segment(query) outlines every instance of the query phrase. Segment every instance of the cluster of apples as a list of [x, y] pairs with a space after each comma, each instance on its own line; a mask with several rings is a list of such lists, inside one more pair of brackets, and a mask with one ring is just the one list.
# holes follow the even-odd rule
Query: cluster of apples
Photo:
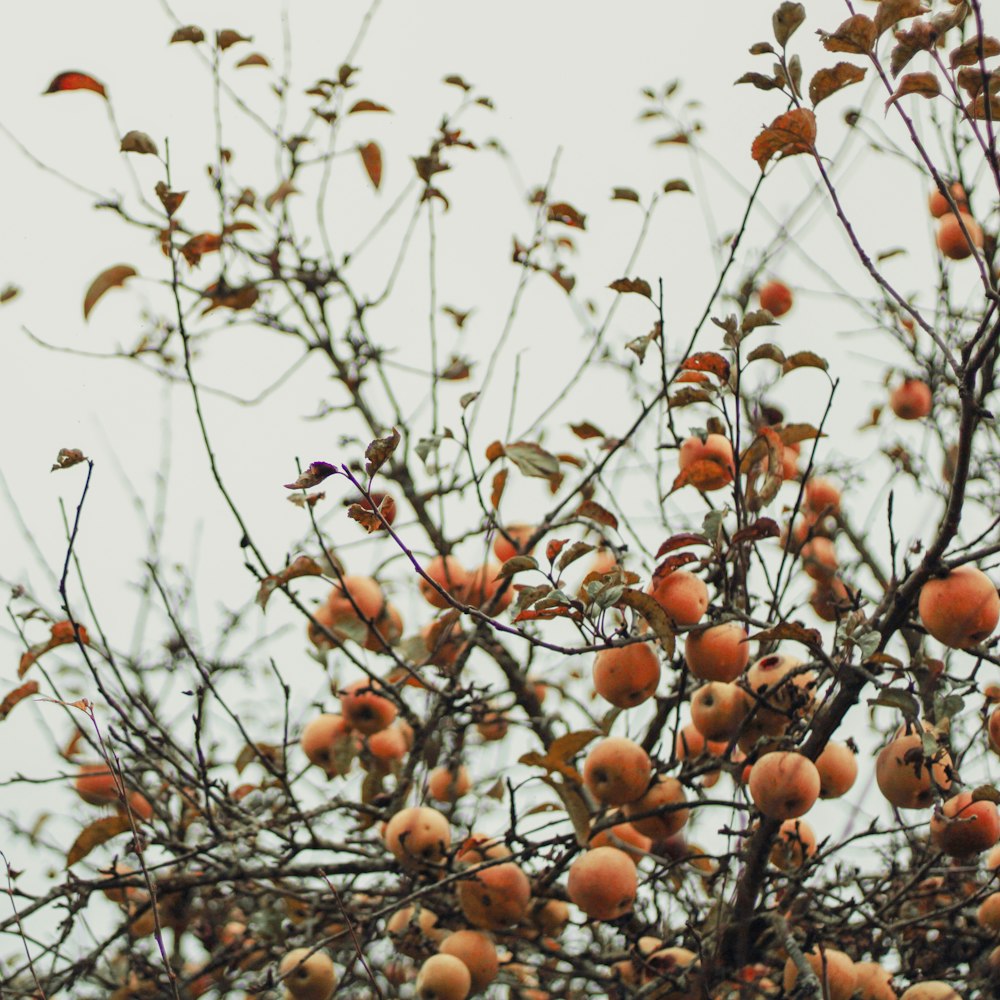
[[950, 186], [951, 197], [958, 211], [955, 211], [942, 191], [934, 190], [929, 197], [929, 210], [932, 217], [938, 220], [936, 238], [937, 246], [943, 256], [953, 260], [963, 260], [971, 256], [975, 250], [982, 251], [984, 244], [983, 229], [970, 213], [966, 192], [960, 183], [956, 182]]

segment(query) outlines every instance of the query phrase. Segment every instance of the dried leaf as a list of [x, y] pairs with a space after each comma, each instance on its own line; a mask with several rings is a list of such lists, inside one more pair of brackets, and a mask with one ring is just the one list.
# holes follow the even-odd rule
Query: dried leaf
[[86, 458], [80, 449], [69, 449], [63, 448], [58, 452], [56, 462], [52, 466], [50, 471], [56, 471], [70, 468], [86, 460]]
[[[578, 843], [581, 847], [585, 847], [589, 844], [590, 830], [590, 810], [582, 795], [577, 788], [564, 782], [559, 782], [547, 777], [542, 779], [554, 788], [562, 801], [573, 826]], [[577, 775], [576, 784], [582, 784], [582, 780]]]
[[290, 195], [301, 193], [290, 180], [284, 180], [265, 198], [264, 205], [265, 209], [269, 212], [273, 209], [275, 205], [283, 203]]
[[759, 327], [764, 326], [777, 325], [774, 317], [769, 310], [763, 309], [759, 310], [746, 312], [740, 325], [740, 332], [745, 335], [755, 330]]
[[582, 422], [577, 424], [571, 424], [570, 428], [577, 437], [583, 440], [605, 437], [604, 433], [592, 423], [586, 422]]
[[971, 66], [980, 62], [980, 46], [982, 50], [982, 58], [988, 58], [1000, 54], [1000, 41], [991, 36], [976, 36], [957, 47], [950, 54], [949, 59], [950, 65], [953, 70], [961, 66]]
[[661, 544], [654, 558], [659, 559], [671, 552], [693, 545], [706, 545], [710, 544], [709, 540], [702, 535], [693, 533], [679, 533], [672, 536]]
[[222, 244], [222, 238], [219, 234], [205, 232], [193, 236], [179, 249], [189, 266], [194, 267], [198, 266], [203, 255], [218, 251]]
[[505, 561], [500, 567], [495, 579], [499, 580], [504, 579], [508, 579], [520, 572], [528, 571], [538, 569], [538, 565], [537, 561], [533, 556], [527, 555], [517, 555]]
[[799, 642], [810, 647], [822, 647], [822, 634], [816, 629], [806, 627], [796, 622], [783, 622], [771, 628], [766, 629], [749, 636], [748, 641], [772, 642], [787, 641]]
[[123, 135], [120, 145], [120, 152], [148, 155], [158, 155], [158, 149], [155, 143], [149, 135], [141, 131], [132, 130]]
[[36, 681], [29, 681], [9, 692], [0, 703], [0, 721], [5, 720], [15, 706], [27, 697], [36, 694], [40, 688]]
[[492, 509], [497, 510], [504, 491], [508, 476], [508, 470], [502, 469], [495, 474], [492, 481], [491, 497], [490, 498]]
[[292, 484], [284, 484], [286, 489], [310, 489], [334, 474], [339, 474], [340, 470], [336, 467], [326, 462], [313, 462]]
[[989, 116], [987, 116], [987, 104], [985, 95], [981, 95], [974, 100], [968, 103], [964, 107], [964, 111], [970, 118], [978, 120], [984, 120], [988, 117], [994, 121], [1000, 121], [1000, 100], [996, 95], [991, 95], [989, 99]]
[[708, 372], [724, 383], [728, 381], [730, 372], [730, 364], [728, 360], [718, 353], [712, 352], [701, 352], [690, 355], [681, 365], [682, 370]]
[[450, 306], [444, 306], [441, 311], [449, 316], [453, 321], [458, 329], [463, 329], [466, 321], [474, 310], [460, 311]]
[[620, 278], [612, 282], [608, 287], [613, 290], [620, 293], [637, 293], [651, 299], [651, 288], [648, 282], [640, 278], [631, 279], [625, 278]]
[[547, 210], [547, 217], [550, 222], [558, 222], [573, 228], [585, 229], [586, 216], [568, 203], [564, 202], [550, 203]]
[[137, 271], [129, 265], [118, 265], [107, 269], [94, 279], [85, 296], [83, 306], [83, 315], [86, 320], [94, 306], [109, 289], [123, 286], [127, 279], [137, 275]]
[[171, 37], [170, 44], [182, 42], [199, 43], [203, 41], [205, 37], [204, 32], [196, 26], [192, 25], [188, 25], [177, 29]]
[[365, 466], [366, 472], [369, 477], [373, 477], [378, 471], [392, 456], [400, 441], [400, 432], [394, 427], [388, 436], [374, 440], [367, 446], [365, 454], [366, 461]]
[[305, 576], [317, 576], [323, 574], [323, 570], [315, 560], [308, 556], [301, 555], [281, 572], [267, 576], [260, 581], [256, 601], [265, 611], [270, 595], [279, 587], [285, 585], [293, 579]]
[[992, 785], [982, 785], [977, 787], [972, 791], [971, 796], [973, 802], [980, 801], [987, 801], [996, 804], [1000, 804], [1000, 791]]
[[828, 363], [825, 359], [814, 353], [809, 351], [802, 351], [787, 357], [782, 366], [783, 374], [799, 368], [805, 367], [818, 368], [826, 371], [828, 368]]
[[[560, 550], [556, 569], [560, 572], [583, 556], [594, 550], [595, 547], [591, 544], [580, 541], [573, 542], [565, 551]], [[550, 556], [550, 562], [553, 557]]]
[[688, 386], [679, 390], [669, 397], [668, 402], [668, 406], [672, 408], [677, 408], [686, 406], [701, 402], [706, 402], [712, 400], [712, 391], [706, 388], [699, 388]]
[[259, 53], [252, 53], [236, 63], [236, 68], [241, 68], [257, 66], [260, 67], [270, 67], [269, 60], [263, 55]]
[[892, 75], [896, 76], [919, 51], [931, 51], [935, 46], [940, 33], [932, 24], [923, 20], [914, 23], [910, 31], [896, 31], [895, 36], [897, 43], [890, 55], [890, 67]]
[[365, 170], [374, 188], [378, 190], [380, 186], [382, 177], [383, 162], [381, 149], [377, 143], [371, 141], [357, 148]]
[[663, 193], [666, 194], [676, 191], [691, 193], [692, 190], [688, 182], [682, 179], [673, 179], [666, 182], [663, 187]]
[[612, 200], [623, 200], [633, 202], [639, 202], [639, 195], [632, 188], [618, 187], [613, 188]]
[[467, 92], [472, 89], [472, 85], [465, 81], [463, 77], [457, 74], [454, 74], [444, 77], [442, 81], [446, 84], [458, 87]]
[[87, 90], [97, 93], [101, 96], [107, 98], [106, 88], [92, 76], [79, 71], [66, 71], [57, 75], [44, 93], [47, 94], [79, 90]]
[[352, 114], [368, 112], [391, 113], [389, 108], [379, 103], [370, 100], [362, 99], [353, 104], [347, 113]]
[[697, 490], [702, 490], [707, 487], [711, 489], [719, 482], [720, 469], [726, 468], [721, 460], [717, 461], [712, 458], [704, 458], [693, 462], [680, 471], [673, 483], [669, 492], [672, 493], [687, 485], [693, 485]]
[[168, 216], [171, 217], [176, 213], [186, 196], [187, 191], [179, 192], [171, 191], [162, 180], [156, 183], [155, 191]]
[[750, 84], [760, 90], [767, 91], [782, 88], [782, 82], [777, 79], [758, 72], [747, 72], [735, 81], [733, 85]]
[[614, 529], [618, 529], [618, 521], [614, 514], [607, 510], [599, 504], [592, 500], [584, 500], [576, 510], [576, 516], [588, 519]]
[[804, 21], [806, 14], [803, 4], [784, 1], [772, 16], [772, 26], [776, 41], [784, 48], [792, 35]]
[[875, 29], [878, 37], [902, 19], [918, 16], [928, 12], [929, 8], [918, 0], [881, 0], [875, 15]]
[[781, 440], [784, 445], [792, 445], [805, 441], [827, 436], [820, 433], [816, 428], [809, 424], [803, 423], [796, 423], [783, 426], [778, 431]]
[[885, 103], [885, 111], [902, 97], [911, 94], [916, 94], [925, 98], [930, 99], [940, 94], [940, 84], [935, 74], [931, 72], [907, 73], [901, 79], [897, 88]]
[[600, 730], [586, 730], [565, 734], [555, 739], [548, 748], [546, 755], [567, 763], [595, 739], [603, 735]]
[[17, 286], [13, 284], [6, 284], [0, 291], [0, 304], [4, 304], [16, 298], [20, 293], [21, 289]]
[[676, 640], [672, 624], [665, 610], [653, 596], [643, 591], [627, 587], [620, 595], [619, 602], [637, 612], [648, 624], [668, 657], [672, 658], [675, 652]]
[[824, 100], [840, 90], [864, 79], [867, 69], [845, 62], [839, 62], [834, 67], [820, 69], [813, 76], [809, 85], [809, 97], [814, 107]]
[[67, 867], [70, 867], [84, 858], [93, 850], [116, 836], [131, 830], [131, 823], [127, 815], [119, 814], [97, 820], [83, 829], [74, 842], [67, 855]]
[[847, 19], [833, 33], [819, 32], [824, 46], [828, 51], [853, 53], [866, 55], [872, 52], [877, 37], [875, 23], [864, 14], [855, 14]]
[[216, 44], [220, 50], [225, 50], [237, 43], [252, 41], [252, 36], [243, 36], [239, 32], [232, 29], [224, 29], [216, 33]]
[[523, 474], [530, 477], [550, 479], [559, 473], [559, 463], [557, 458], [543, 449], [537, 443], [521, 441], [504, 446], [504, 454], [511, 459]]
[[782, 157], [813, 152], [816, 138], [816, 123], [814, 113], [808, 109], [798, 108], [779, 116], [756, 137], [752, 145], [751, 156], [763, 171], [774, 156]]
[[236, 311], [251, 309], [259, 299], [259, 291], [255, 285], [249, 284], [236, 288], [230, 288], [216, 283], [206, 288], [203, 295], [211, 301], [203, 311], [202, 316], [218, 308], [226, 308]]
[[301, 507], [313, 507], [327, 496], [324, 491], [310, 494], [295, 493], [285, 498], [295, 505]]

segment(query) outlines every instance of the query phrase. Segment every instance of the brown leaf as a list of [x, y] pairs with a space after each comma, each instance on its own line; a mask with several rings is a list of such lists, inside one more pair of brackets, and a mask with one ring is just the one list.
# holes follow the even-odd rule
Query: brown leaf
[[[978, 120], [985, 120], [987, 117], [987, 104], [985, 95], [981, 95], [974, 100], [968, 103], [964, 107], [964, 111], [969, 117]], [[989, 117], [994, 121], [1000, 121], [1000, 100], [996, 95], [991, 95], [989, 101]]]
[[807, 351], [802, 351], [787, 357], [782, 366], [783, 374], [799, 368], [805, 367], [818, 368], [824, 370], [828, 370], [828, 362], [823, 358], [813, 352]]
[[814, 113], [807, 109], [798, 108], [779, 116], [756, 137], [752, 145], [751, 156], [763, 171], [771, 159], [776, 156], [783, 158], [789, 156], [813, 151], [816, 138], [816, 123]]
[[222, 244], [222, 238], [219, 234], [204, 232], [193, 236], [179, 249], [189, 266], [194, 267], [198, 266], [203, 255], [218, 251]]
[[180, 192], [171, 191], [163, 181], [158, 181], [155, 188], [156, 193], [168, 216], [172, 217], [179, 208], [187, 193], [186, 191]]
[[792, 622], [783, 622], [771, 628], [763, 630], [750, 636], [747, 641], [773, 642], [780, 641], [792, 641], [799, 642], [811, 647], [822, 647], [822, 634], [816, 629], [806, 627], [798, 623]]
[[776, 89], [780, 89], [782, 85], [781, 81], [777, 79], [758, 72], [746, 72], [734, 82], [735, 85], [746, 84], [750, 84], [759, 89], [765, 91]]
[[633, 202], [639, 202], [639, 195], [633, 189], [624, 187], [614, 187], [612, 195], [612, 200], [623, 200]]
[[620, 596], [619, 603], [633, 609], [647, 622], [668, 657], [674, 657], [676, 642], [673, 626], [668, 615], [662, 606], [652, 595], [638, 589], [626, 588]]
[[44, 93], [47, 94], [79, 90], [87, 90], [97, 93], [101, 96], [107, 98], [106, 88], [92, 76], [79, 71], [66, 71], [57, 75]]
[[796, 423], [783, 426], [778, 431], [781, 440], [784, 445], [792, 445], [805, 441], [827, 436], [820, 433], [816, 428], [809, 424], [803, 423]]
[[313, 507], [320, 501], [326, 498], [325, 492], [317, 492], [310, 494], [295, 493], [285, 498], [297, 506], [302, 507]]
[[118, 814], [97, 820], [83, 829], [74, 842], [67, 855], [67, 867], [70, 867], [84, 858], [93, 850], [116, 836], [131, 830], [131, 824], [127, 815]]
[[21, 289], [17, 286], [13, 284], [7, 284], [0, 289], [0, 304], [4, 304], [16, 298], [20, 293]]
[[267, 211], [271, 211], [276, 204], [282, 203], [291, 195], [301, 193], [290, 180], [284, 180], [265, 199], [264, 206]]
[[565, 734], [555, 739], [548, 748], [547, 755], [567, 763], [595, 739], [603, 735], [600, 730], [586, 730]]
[[78, 449], [70, 449], [62, 448], [58, 453], [56, 463], [51, 467], [50, 471], [56, 471], [70, 468], [86, 460], [84, 454]]
[[579, 845], [584, 848], [589, 844], [590, 830], [590, 810], [581, 793], [576, 786], [582, 784], [582, 779], [577, 775], [572, 779], [574, 784], [559, 782], [548, 776], [542, 779], [554, 789], [560, 797], [570, 819]]
[[382, 153], [377, 143], [371, 141], [357, 148], [365, 170], [374, 188], [378, 190], [381, 184], [383, 164]]
[[558, 222], [574, 228], [585, 229], [586, 216], [568, 203], [564, 202], [550, 203], [547, 210], [547, 217], [550, 222]]
[[146, 133], [136, 130], [132, 130], [123, 135], [120, 145], [120, 152], [148, 155], [158, 155], [158, 149], [152, 138]]
[[921, 20], [914, 23], [913, 27], [908, 31], [896, 31], [895, 36], [897, 43], [890, 55], [890, 70], [894, 77], [904, 68], [917, 52], [924, 51], [929, 51], [933, 49], [939, 36], [939, 31], [927, 21]]
[[127, 279], [137, 275], [137, 271], [129, 265], [118, 265], [107, 269], [94, 279], [85, 296], [83, 306], [83, 314], [85, 319], [89, 318], [90, 313], [97, 302], [110, 288], [123, 286]]
[[980, 785], [971, 792], [972, 802], [981, 801], [988, 801], [996, 804], [1000, 804], [1000, 792], [994, 786], [988, 785]]
[[202, 316], [218, 308], [226, 308], [236, 311], [251, 309], [259, 299], [259, 291], [255, 285], [249, 284], [237, 288], [221, 287], [218, 282], [205, 289], [204, 296], [210, 300], [210, 304], [203, 310]]
[[885, 103], [885, 111], [902, 97], [911, 94], [916, 94], [925, 98], [930, 99], [940, 94], [940, 84], [935, 74], [931, 72], [907, 73], [901, 78], [898, 87]]
[[699, 388], [691, 386], [686, 386], [677, 391], [670, 396], [668, 400], [668, 406], [671, 408], [678, 408], [701, 402], [706, 402], [712, 400], [712, 391], [707, 388]]
[[705, 487], [713, 488], [719, 482], [720, 469], [725, 467], [721, 460], [717, 461], [712, 458], [704, 458], [693, 462], [680, 471], [673, 483], [669, 492], [672, 493], [687, 485], [691, 485], [700, 491]]
[[559, 461], [555, 456], [540, 447], [537, 443], [524, 441], [520, 441], [504, 446], [504, 454], [511, 459], [523, 474], [530, 477], [550, 479], [554, 476], [559, 474]]
[[442, 79], [445, 84], [446, 84], [458, 87], [467, 92], [472, 89], [472, 85], [465, 81], [463, 77], [457, 74], [451, 74]]
[[508, 475], [508, 470], [502, 469], [495, 474], [492, 481], [491, 499], [491, 505], [494, 510], [498, 508], [501, 499], [504, 491]]
[[373, 477], [378, 471], [393, 455], [400, 441], [400, 432], [394, 427], [388, 436], [374, 440], [367, 446], [365, 454], [366, 459], [365, 468], [368, 476]]
[[976, 36], [957, 47], [950, 54], [949, 59], [950, 65], [953, 70], [961, 66], [971, 66], [980, 62], [980, 44], [982, 49], [982, 58], [988, 58], [1000, 54], [1000, 41], [991, 36]]
[[730, 363], [726, 358], [716, 352], [701, 352], [690, 355], [680, 366], [683, 370], [708, 372], [716, 377], [722, 382], [728, 382], [730, 371]]
[[855, 14], [847, 19], [833, 33], [819, 32], [824, 46], [828, 51], [853, 53], [866, 55], [872, 52], [877, 36], [875, 24], [870, 18], [862, 14]]
[[35, 681], [29, 681], [9, 692], [0, 703], [0, 721], [5, 720], [15, 706], [27, 697], [37, 693], [39, 689], [39, 684]]
[[806, 14], [803, 4], [784, 0], [772, 16], [772, 26], [776, 41], [784, 48], [791, 36], [804, 21]]
[[347, 113], [352, 114], [368, 112], [391, 113], [389, 108], [379, 103], [370, 100], [362, 99], [353, 104]]
[[669, 555], [659, 563], [653, 571], [652, 578], [655, 584], [682, 567], [691, 563], [697, 561], [697, 556], [691, 552], [676, 552], [673, 554]]
[[309, 489], [317, 485], [330, 476], [339, 473], [339, 469], [329, 463], [320, 461], [312, 463], [292, 484], [284, 484], [286, 489]]
[[269, 60], [263, 55], [259, 53], [252, 53], [236, 63], [236, 68], [241, 68], [257, 66], [260, 67], [270, 67]]
[[864, 79], [867, 69], [845, 62], [839, 62], [834, 67], [820, 69], [813, 76], [809, 85], [809, 97], [814, 107], [833, 94], [846, 87]]
[[549, 555], [550, 561], [558, 554], [557, 570], [561, 572], [567, 567], [590, 552], [594, 550], [594, 546], [588, 543], [580, 541], [576, 541], [563, 551], [561, 545], [555, 555]]
[[692, 190], [688, 182], [682, 179], [674, 179], [666, 182], [663, 187], [663, 193], [666, 194], [676, 191], [690, 193]]
[[884, 32], [895, 25], [899, 20], [914, 17], [928, 12], [929, 8], [918, 0], [881, 0], [875, 15], [875, 23], [876, 35], [880, 37]]
[[220, 50], [225, 50], [237, 43], [252, 41], [252, 36], [243, 36], [239, 32], [232, 29], [224, 29], [216, 33], [216, 44]]
[[449, 316], [453, 321], [458, 329], [463, 329], [467, 320], [474, 310], [460, 311], [450, 306], [444, 306], [441, 311]]
[[732, 544], [737, 545], [747, 542], [753, 542], [772, 537], [779, 537], [781, 532], [779, 527], [773, 519], [766, 517], [761, 517], [757, 521], [735, 533], [732, 538]]
[[746, 356], [746, 363], [761, 359], [772, 360], [782, 365], [785, 360], [785, 354], [775, 345], [770, 343], [766, 343], [755, 348]]
[[694, 545], [707, 545], [711, 543], [703, 535], [692, 533], [679, 533], [672, 536], [662, 543], [657, 551], [655, 558], [658, 559], [671, 552]]
[[651, 299], [651, 288], [648, 282], [640, 278], [631, 279], [625, 278], [620, 278], [612, 282], [608, 287], [613, 290], [620, 293], [637, 293]]
[[[972, 99], [984, 93], [985, 86], [983, 70], [977, 66], [960, 68], [957, 74], [957, 81], [959, 85]], [[1000, 76], [995, 73], [988, 73], [989, 93], [994, 94], [1000, 91]]]
[[586, 422], [582, 422], [577, 424], [571, 424], [570, 428], [577, 437], [583, 440], [605, 437], [604, 433], [592, 423]]
[[576, 510], [576, 515], [596, 522], [614, 529], [618, 529], [618, 521], [614, 514], [607, 510], [599, 504], [592, 500], [584, 500]]
[[205, 37], [204, 32], [196, 26], [192, 25], [188, 25], [178, 28], [173, 34], [170, 40], [170, 44], [182, 42], [199, 43], [203, 41]]
[[274, 590], [285, 585], [293, 579], [305, 576], [322, 576], [323, 570], [310, 556], [300, 555], [288, 566], [278, 573], [267, 576], [260, 582], [256, 602], [265, 610], [269, 599]]

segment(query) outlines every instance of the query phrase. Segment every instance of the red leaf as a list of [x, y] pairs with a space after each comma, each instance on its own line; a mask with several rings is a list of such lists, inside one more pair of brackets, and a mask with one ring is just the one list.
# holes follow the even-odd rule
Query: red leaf
[[752, 157], [763, 171], [771, 159], [776, 156], [784, 157], [813, 151], [817, 133], [815, 115], [808, 109], [798, 108], [779, 116], [754, 139], [751, 151]]
[[698, 559], [692, 552], [681, 552], [670, 556], [657, 566], [653, 573], [653, 580], [659, 580], [669, 575], [677, 569]]
[[681, 366], [683, 370], [708, 372], [724, 382], [728, 380], [730, 369], [730, 364], [724, 357], [714, 352], [702, 352], [693, 354], [686, 359]]
[[382, 176], [382, 153], [380, 147], [372, 141], [358, 148], [364, 167], [374, 188], [379, 189]]
[[656, 558], [658, 559], [670, 552], [680, 548], [685, 548], [691, 545], [706, 545], [711, 543], [702, 535], [691, 533], [679, 533], [664, 541], [659, 548], [656, 554]]
[[106, 99], [107, 97], [105, 87], [93, 77], [79, 71], [67, 71], [59, 74], [53, 79], [45, 93], [46, 94], [78, 90], [88, 90], [97, 93]]

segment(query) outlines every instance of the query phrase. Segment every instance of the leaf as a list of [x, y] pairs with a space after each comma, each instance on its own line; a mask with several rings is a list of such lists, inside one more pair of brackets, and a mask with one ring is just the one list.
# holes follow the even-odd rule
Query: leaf
[[362, 99], [353, 104], [347, 113], [352, 114], [368, 112], [387, 113], [391, 113], [389, 108], [379, 103], [369, 100]]
[[765, 326], [778, 325], [775, 318], [768, 309], [759, 310], [747, 312], [744, 316], [740, 326], [740, 332], [745, 335], [757, 329], [758, 327]]
[[536, 559], [529, 555], [518, 555], [506, 560], [501, 566], [497, 574], [495, 579], [508, 579], [520, 572], [538, 569], [538, 564]]
[[180, 192], [171, 191], [162, 180], [156, 183], [155, 191], [168, 216], [172, 217], [180, 207], [187, 193], [186, 191]]
[[[558, 782], [551, 778], [545, 776], [544, 781], [555, 789], [563, 803], [574, 829], [578, 844], [582, 847], [586, 848], [589, 842], [590, 832], [590, 810], [580, 791], [575, 787], [564, 782]], [[582, 780], [576, 783], [581, 784]]]
[[558, 563], [556, 568], [560, 572], [583, 556], [594, 550], [594, 546], [588, 543], [580, 541], [576, 541], [571, 544], [568, 549], [559, 553]]
[[189, 266], [194, 267], [198, 266], [203, 255], [218, 251], [222, 244], [222, 238], [219, 234], [204, 232], [192, 236], [186, 243], [181, 246], [180, 251]]
[[780, 81], [774, 78], [758, 72], [746, 72], [734, 82], [734, 85], [746, 84], [750, 84], [761, 90], [766, 91], [776, 89], [780, 89], [782, 85]]
[[640, 278], [631, 279], [625, 278], [620, 278], [612, 282], [608, 287], [613, 290], [620, 293], [637, 293], [651, 299], [651, 288], [648, 282]]
[[[968, 103], [964, 107], [964, 111], [970, 118], [978, 120], [983, 120], [987, 119], [987, 106], [985, 95], [981, 95], [974, 100]], [[989, 99], [989, 117], [994, 121], [1000, 121], [1000, 100], [995, 96], [991, 95]]]
[[271, 62], [263, 55], [259, 53], [252, 53], [236, 63], [236, 68], [255, 67], [269, 67]]
[[693, 533], [679, 533], [672, 536], [661, 544], [654, 558], [659, 559], [671, 552], [694, 545], [707, 545], [711, 544], [708, 539], [702, 535]]
[[776, 345], [769, 343], [760, 345], [754, 349], [747, 355], [746, 362], [749, 363], [756, 360], [763, 359], [771, 360], [783, 365], [785, 361], [785, 355]]
[[785, 1], [779, 7], [772, 16], [772, 26], [776, 41], [784, 48], [791, 36], [804, 21], [806, 14], [804, 6], [800, 3]]
[[781, 533], [778, 525], [772, 518], [762, 517], [752, 524], [736, 532], [732, 538], [732, 545], [738, 545], [747, 542], [754, 542], [773, 537], [779, 537]]
[[247, 284], [236, 288], [232, 288], [216, 283], [206, 288], [203, 295], [210, 300], [208, 305], [202, 312], [202, 316], [218, 308], [226, 308], [236, 311], [251, 309], [259, 299], [259, 292], [256, 286], [252, 284]]
[[323, 570], [315, 560], [308, 556], [300, 555], [292, 563], [279, 573], [266, 576], [260, 581], [256, 601], [265, 611], [269, 599], [274, 590], [287, 584], [293, 579], [305, 576], [317, 576], [323, 574]]
[[725, 468], [724, 463], [720, 460], [709, 457], [691, 463], [679, 472], [673, 483], [669, 492], [672, 493], [687, 485], [692, 485], [700, 491], [706, 487], [713, 488], [719, 481], [720, 470]]
[[752, 145], [751, 156], [763, 171], [774, 156], [785, 157], [813, 151], [816, 138], [816, 123], [814, 113], [807, 109], [798, 108], [779, 116], [756, 137]]
[[634, 588], [627, 588], [622, 591], [618, 602], [637, 612], [648, 624], [668, 657], [673, 657], [676, 644], [675, 633], [669, 617], [660, 603], [650, 594]]
[[83, 314], [85, 319], [89, 318], [90, 313], [97, 302], [110, 288], [123, 286], [127, 279], [137, 275], [137, 271], [129, 265], [119, 265], [108, 268], [96, 277], [85, 294], [83, 306]]
[[120, 152], [158, 156], [158, 149], [152, 138], [144, 132], [132, 129], [123, 136], [120, 145]]
[[811, 647], [822, 647], [822, 635], [817, 629], [806, 627], [796, 622], [783, 622], [775, 626], [761, 631], [749, 636], [747, 641], [773, 642], [786, 641], [798, 642]]
[[5, 720], [16, 705], [26, 698], [37, 693], [39, 689], [39, 684], [35, 681], [29, 681], [9, 692], [0, 703], [0, 721]]
[[4, 304], [16, 298], [20, 293], [21, 289], [17, 286], [13, 284], [7, 284], [0, 289], [0, 304]]
[[783, 426], [778, 431], [781, 440], [784, 445], [793, 445], [805, 441], [827, 436], [820, 433], [816, 428], [809, 424], [803, 423], [796, 423]]
[[312, 488], [330, 476], [341, 473], [338, 468], [326, 462], [313, 462], [293, 483], [284, 484], [285, 488], [295, 490]]
[[116, 836], [131, 830], [131, 823], [128, 816], [120, 814], [99, 819], [83, 829], [74, 842], [67, 855], [67, 867], [70, 867], [84, 858], [93, 850]]
[[820, 69], [813, 76], [809, 85], [809, 97], [814, 107], [824, 100], [840, 90], [864, 79], [867, 71], [867, 67], [859, 67], [846, 62], [838, 62], [834, 67]]
[[919, 704], [915, 696], [911, 692], [896, 688], [883, 688], [875, 699], [868, 699], [868, 705], [873, 706], [881, 706], [893, 708], [902, 712], [908, 720], [916, 720], [919, 716]]
[[547, 210], [547, 217], [550, 222], [558, 222], [573, 228], [585, 229], [586, 216], [567, 202], [550, 203]]
[[441, 311], [449, 316], [460, 330], [464, 328], [465, 323], [474, 310], [460, 311], [450, 306], [444, 306]]
[[495, 474], [492, 481], [491, 498], [490, 496], [491, 505], [494, 510], [498, 508], [506, 483], [508, 476], [508, 470], [502, 469]]
[[57, 471], [70, 468], [86, 460], [86, 458], [80, 449], [69, 449], [63, 448], [59, 450], [55, 464], [51, 467], [50, 471]]
[[580, 439], [585, 440], [596, 438], [605, 438], [604, 434], [600, 429], [590, 422], [581, 422], [581, 423], [569, 425], [572, 432]]
[[216, 44], [220, 50], [225, 50], [235, 44], [242, 42], [249, 42], [253, 40], [251, 36], [243, 36], [238, 31], [231, 29], [224, 29], [216, 33]]
[[730, 364], [728, 360], [718, 353], [712, 352], [701, 352], [690, 355], [681, 365], [682, 370], [708, 372], [716, 377], [722, 382], [728, 382], [730, 371]]
[[170, 39], [170, 44], [182, 42], [199, 43], [205, 39], [205, 34], [199, 27], [192, 25], [188, 25], [176, 29]]
[[[363, 526], [369, 534], [384, 529], [383, 522], [373, 510], [358, 503], [354, 503], [349, 505], [347, 512], [349, 517]], [[386, 500], [392, 500], [388, 496]]]
[[988, 58], [1000, 54], [1000, 41], [991, 36], [975, 36], [950, 52], [949, 61], [950, 65], [953, 70], [961, 66], [970, 66], [980, 63], [980, 46], [982, 50], [982, 58]]
[[314, 507], [317, 503], [326, 498], [326, 493], [321, 491], [316, 493], [308, 494], [295, 493], [287, 497], [287, 500], [295, 505], [303, 508], [308, 507]]
[[666, 182], [663, 187], [663, 193], [666, 194], [676, 191], [690, 193], [692, 190], [688, 182], [682, 179], [673, 179]]
[[265, 209], [270, 212], [276, 204], [281, 204], [291, 195], [301, 193], [290, 180], [284, 180], [265, 198], [264, 205]]
[[357, 148], [365, 170], [374, 188], [378, 190], [381, 184], [383, 163], [381, 150], [377, 143], [371, 141]]
[[825, 359], [814, 353], [809, 351], [802, 351], [787, 357], [782, 365], [783, 374], [799, 368], [808, 367], [821, 369], [825, 371], [828, 369], [828, 363]]
[[394, 427], [388, 436], [374, 440], [367, 446], [365, 454], [366, 461], [365, 465], [366, 473], [371, 479], [378, 471], [393, 455], [400, 441], [400, 432]]
[[875, 29], [878, 37], [902, 19], [918, 16], [928, 12], [929, 8], [918, 0], [881, 0], [875, 16]]
[[873, 51], [876, 39], [876, 25], [870, 18], [862, 14], [855, 14], [847, 19], [832, 33], [819, 31], [824, 47], [829, 51], [867, 55]]
[[615, 515], [593, 500], [585, 500], [580, 505], [575, 512], [577, 516], [591, 520], [616, 530], [618, 527], [618, 521]]
[[933, 50], [940, 33], [927, 21], [922, 20], [916, 22], [910, 31], [896, 31], [895, 36], [897, 43], [890, 55], [890, 70], [894, 77], [904, 68], [917, 52]]
[[974, 789], [971, 794], [972, 801], [987, 801], [996, 804], [1000, 804], [1000, 792], [994, 786], [988, 785], [981, 785]]
[[671, 408], [677, 408], [686, 406], [701, 402], [709, 402], [712, 398], [712, 392], [706, 388], [698, 388], [691, 386], [686, 386], [673, 394], [668, 400], [668, 406]]
[[600, 730], [586, 730], [565, 734], [555, 739], [548, 748], [547, 755], [567, 763], [595, 739], [603, 735]]
[[897, 88], [885, 103], [886, 111], [902, 97], [912, 93], [930, 99], [940, 94], [940, 84], [935, 74], [931, 72], [907, 73], [901, 79]]
[[612, 200], [621, 200], [639, 203], [639, 195], [632, 188], [618, 187], [614, 187], [612, 195]]
[[504, 446], [504, 452], [514, 463], [523, 474], [530, 477], [550, 479], [559, 473], [559, 463], [557, 458], [543, 449], [537, 443], [521, 441]]
[[443, 78], [443, 82], [446, 84], [458, 87], [467, 92], [472, 89], [472, 85], [465, 81], [463, 77], [457, 74], [453, 74]]
[[95, 92], [106, 99], [107, 95], [105, 87], [93, 77], [80, 71], [65, 71], [57, 75], [44, 93], [48, 94], [71, 91], [84, 90]]

